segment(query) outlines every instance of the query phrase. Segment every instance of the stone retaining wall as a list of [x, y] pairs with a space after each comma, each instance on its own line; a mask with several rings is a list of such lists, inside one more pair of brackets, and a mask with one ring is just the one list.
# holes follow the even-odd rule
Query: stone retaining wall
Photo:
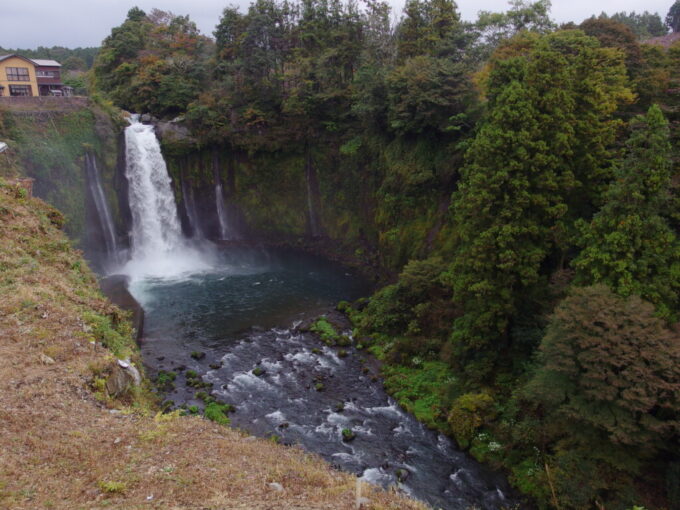
[[36, 97], [12, 96], [14, 97], [4, 96], [0, 98], [0, 107], [12, 111], [29, 111], [33, 110], [48, 111], [65, 111], [83, 108], [88, 106], [89, 98], [81, 96], [71, 97], [42, 96]]

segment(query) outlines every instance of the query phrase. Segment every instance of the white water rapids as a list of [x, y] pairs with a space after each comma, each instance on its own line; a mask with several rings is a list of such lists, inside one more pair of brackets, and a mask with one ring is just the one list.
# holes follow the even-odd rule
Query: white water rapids
[[119, 254], [120, 252], [116, 238], [115, 229], [101, 183], [100, 173], [96, 161], [96, 157], [93, 153], [89, 152], [85, 154], [85, 162], [89, 189], [96, 211], [106, 250], [107, 264], [115, 264], [119, 263]]

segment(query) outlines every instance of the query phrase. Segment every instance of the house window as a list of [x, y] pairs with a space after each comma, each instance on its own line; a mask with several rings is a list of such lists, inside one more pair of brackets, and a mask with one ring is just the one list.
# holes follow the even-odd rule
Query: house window
[[8, 81], [21, 81], [26, 82], [30, 81], [28, 68], [20, 67], [7, 67], [6, 69]]
[[32, 96], [32, 90], [30, 85], [9, 85], [9, 96]]
[[37, 77], [52, 78], [57, 77], [57, 72], [55, 71], [36, 71]]

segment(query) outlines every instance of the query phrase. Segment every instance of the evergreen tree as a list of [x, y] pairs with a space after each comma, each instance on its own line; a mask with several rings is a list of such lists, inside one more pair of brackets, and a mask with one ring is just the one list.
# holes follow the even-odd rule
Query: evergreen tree
[[460, 42], [461, 36], [461, 25], [455, 2], [448, 0], [409, 0], [404, 7], [404, 15], [397, 29], [397, 46], [398, 58], [401, 63], [410, 57], [427, 55], [434, 56], [441, 56], [455, 52], [456, 42]]
[[[664, 35], [669, 32], [659, 14], [646, 11], [638, 15], [634, 10], [629, 13], [623, 12], [616, 13], [610, 17], [611, 20], [619, 22], [628, 26], [635, 34], [638, 38], [643, 40]], [[607, 18], [607, 14], [602, 13], [599, 18]]]
[[459, 187], [453, 198], [452, 211], [459, 240], [451, 271], [455, 300], [464, 310], [464, 315], [455, 321], [452, 339], [459, 362], [473, 379], [484, 378], [490, 374], [504, 349], [510, 347], [509, 327], [520, 303], [542, 287], [537, 285], [546, 274], [543, 266], [550, 254], [567, 251], [568, 235], [575, 217], [587, 210], [599, 186], [607, 177], [612, 155], [608, 147], [614, 139], [616, 124], [610, 118], [618, 102], [631, 94], [625, 87], [625, 74], [620, 55], [599, 47], [597, 41], [577, 31], [565, 31], [533, 40], [531, 51], [495, 63], [488, 80], [489, 113], [468, 152]]
[[583, 250], [572, 264], [578, 271], [577, 278], [580, 283], [605, 283], [621, 296], [638, 295], [658, 306], [661, 313], [667, 317], [676, 317], [680, 290], [680, 245], [674, 233], [661, 215], [668, 203], [670, 186], [671, 167], [668, 125], [659, 107], [654, 104], [645, 117], [639, 117], [631, 122], [632, 133], [627, 145], [628, 154], [614, 181], [607, 192], [605, 204], [589, 224], [581, 223], [582, 241]]
[[665, 20], [666, 25], [674, 32], [680, 32], [680, 0], [676, 0], [669, 10]]

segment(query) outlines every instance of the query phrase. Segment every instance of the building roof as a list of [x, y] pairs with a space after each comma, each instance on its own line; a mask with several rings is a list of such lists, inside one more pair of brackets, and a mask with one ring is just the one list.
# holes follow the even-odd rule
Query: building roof
[[42, 59], [30, 59], [20, 55], [16, 54], [9, 54], [7, 55], [0, 55], [0, 62], [11, 57], [16, 57], [32, 63], [37, 66], [52, 67], [61, 67], [60, 63], [54, 60]]
[[32, 59], [33, 62], [38, 66], [44, 66], [61, 67], [60, 63], [54, 60], [36, 59]]
[[14, 57], [19, 58], [35, 65], [35, 62], [27, 58], [20, 55], [14, 54], [7, 54], [9, 55], [4, 55], [0, 56], [0, 62], [9, 58]]
[[662, 46], [668, 48], [680, 39], [680, 32], [672, 32], [664, 36], [656, 37], [643, 41], [643, 43], [653, 45], [657, 45]]

